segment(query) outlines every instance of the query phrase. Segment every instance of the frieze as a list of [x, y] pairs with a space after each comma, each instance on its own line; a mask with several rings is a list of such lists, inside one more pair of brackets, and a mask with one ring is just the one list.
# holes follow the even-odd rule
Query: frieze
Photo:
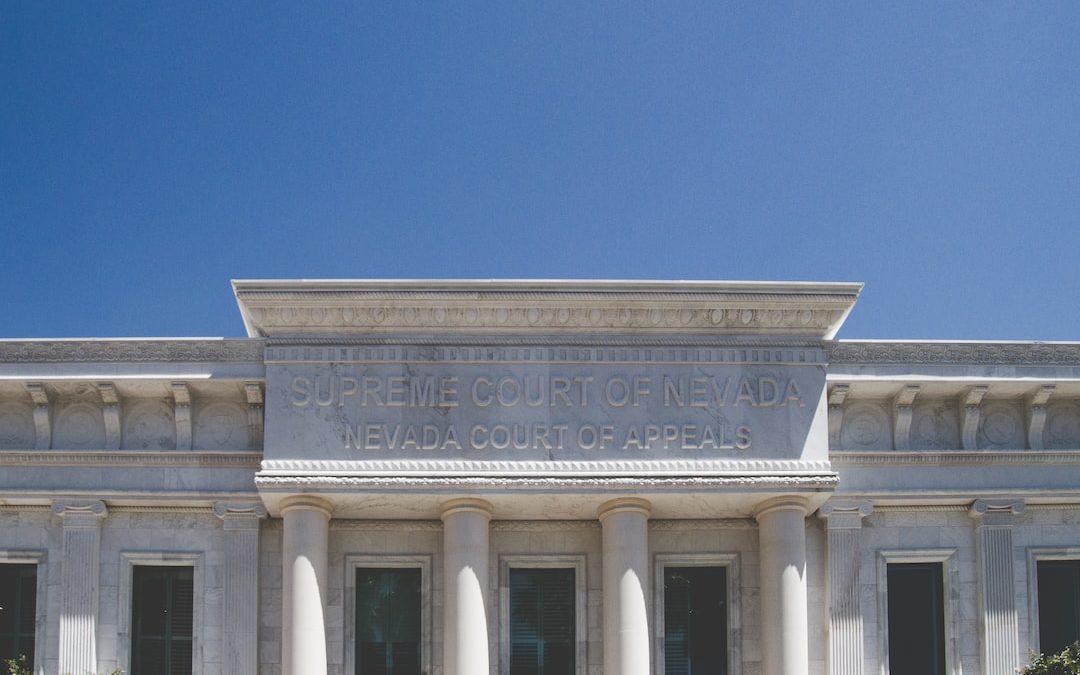
[[1067, 365], [1080, 366], [1080, 343], [937, 343], [867, 342], [843, 341], [826, 343], [825, 347], [827, 359], [830, 364], [928, 364], [951, 365]]
[[267, 364], [300, 363], [386, 363], [415, 362], [438, 363], [593, 363], [604, 364], [683, 363], [715, 363], [722, 364], [818, 366], [824, 365], [824, 352], [819, 348], [793, 348], [789, 346], [764, 343], [757, 345], [738, 344], [729, 347], [675, 346], [658, 344], [610, 347], [574, 345], [546, 346], [446, 346], [397, 344], [333, 345], [312, 345], [268, 346], [265, 357]]
[[214, 362], [225, 361], [262, 362], [265, 341], [254, 339], [236, 339], [232, 340], [120, 340], [0, 341], [0, 363], [103, 362]]

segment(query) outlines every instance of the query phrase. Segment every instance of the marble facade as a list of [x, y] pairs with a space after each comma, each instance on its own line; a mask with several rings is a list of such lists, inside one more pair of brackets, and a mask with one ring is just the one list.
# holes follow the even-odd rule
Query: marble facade
[[132, 567], [181, 564], [195, 569], [193, 672], [203, 675], [353, 674], [355, 569], [364, 565], [411, 566], [423, 569], [423, 670], [432, 675], [507, 674], [507, 570], [515, 566], [564, 566], [576, 569], [577, 675], [664, 675], [662, 571], [665, 565], [723, 565], [728, 585], [728, 672], [734, 675], [889, 675], [885, 566], [904, 561], [940, 562], [945, 573], [946, 672], [969, 675], [1011, 674], [1039, 644], [1036, 562], [1043, 559], [1080, 559], [1080, 345], [1063, 343], [840, 341], [834, 339], [862, 286], [836, 283], [489, 281], [236, 281], [233, 287], [249, 337], [244, 339], [0, 340], [0, 562], [38, 565], [35, 674], [94, 673], [130, 668]]

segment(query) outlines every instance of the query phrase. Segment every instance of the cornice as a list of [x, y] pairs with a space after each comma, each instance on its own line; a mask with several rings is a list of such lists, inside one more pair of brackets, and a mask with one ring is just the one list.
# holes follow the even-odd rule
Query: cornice
[[216, 340], [211, 339], [171, 340], [150, 339], [144, 340], [0, 340], [0, 363], [7, 363], [156, 362], [262, 362], [265, 343], [262, 339], [238, 339]]
[[1080, 343], [994, 342], [909, 342], [842, 341], [827, 343], [825, 348], [829, 364], [878, 365], [895, 364], [966, 365], [1067, 365], [1080, 366]]
[[380, 489], [404, 490], [427, 489], [460, 490], [464, 489], [523, 490], [632, 490], [640, 492], [673, 489], [685, 490], [752, 489], [802, 490], [815, 491], [835, 489], [839, 482], [834, 473], [813, 475], [744, 475], [697, 477], [659, 477], [651, 476], [629, 477], [479, 477], [475, 476], [455, 477], [365, 476], [312, 476], [260, 475], [255, 478], [256, 488], [269, 491]]
[[471, 333], [478, 334], [539, 333], [674, 333], [833, 336], [853, 305], [861, 288], [860, 284], [797, 283], [591, 281], [233, 281], [234, 291], [250, 336], [318, 336], [363, 333]]
[[831, 475], [830, 462], [789, 460], [745, 460], [729, 459], [707, 460], [593, 460], [585, 461], [515, 460], [422, 460], [390, 459], [354, 461], [330, 460], [264, 460], [259, 477], [308, 475], [321, 477], [330, 476], [393, 477], [413, 476], [430, 477], [491, 476], [500, 477], [575, 476], [579, 477], [616, 476], [677, 477], [776, 475]]

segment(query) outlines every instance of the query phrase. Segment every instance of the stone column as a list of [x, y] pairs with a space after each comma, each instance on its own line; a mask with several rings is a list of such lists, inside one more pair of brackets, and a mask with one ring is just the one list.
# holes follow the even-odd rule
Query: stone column
[[982, 652], [982, 671], [984, 675], [1013, 675], [1020, 664], [1019, 633], [1014, 584], [1012, 521], [1014, 515], [1024, 511], [1023, 500], [979, 500], [973, 503], [969, 514], [976, 520], [976, 548]]
[[259, 593], [258, 580], [259, 558], [259, 531], [261, 519], [266, 516], [266, 509], [261, 503], [253, 502], [241, 503], [217, 502], [212, 510], [223, 522], [224, 540], [223, 610], [222, 625], [222, 665], [224, 672], [240, 675], [256, 675], [258, 668], [258, 619]]
[[96, 638], [96, 624], [98, 612], [100, 564], [100, 536], [101, 522], [107, 514], [105, 503], [96, 501], [65, 502], [57, 501], [52, 504], [52, 513], [62, 520], [62, 548], [61, 607], [59, 619], [59, 673], [97, 673]]
[[819, 511], [819, 516], [825, 519], [827, 528], [829, 669], [830, 675], [862, 675], [864, 658], [863, 631], [863, 619], [860, 601], [861, 592], [860, 569], [860, 534], [863, 518], [872, 512], [872, 504], [868, 501], [829, 500]]
[[327, 663], [326, 628], [328, 532], [332, 506], [323, 499], [306, 494], [283, 499], [281, 507], [284, 520], [283, 543], [283, 593], [282, 666], [284, 675], [326, 675]]
[[463, 498], [449, 501], [444, 505], [441, 517], [444, 524], [444, 580], [445, 596], [444, 619], [444, 661], [443, 672], [447, 675], [489, 675], [489, 652], [487, 610], [489, 537], [489, 523], [493, 510], [492, 505], [480, 499]]
[[808, 634], [805, 527], [808, 504], [804, 498], [796, 496], [781, 496], [766, 501], [758, 506], [755, 516], [759, 524], [760, 589], [761, 603], [763, 670], [764, 675], [805, 675], [808, 671]]
[[648, 520], [651, 508], [649, 501], [635, 498], [621, 498], [604, 503], [597, 512], [602, 525], [604, 654], [604, 675], [647, 675], [651, 672], [649, 619], [647, 602], [649, 590]]

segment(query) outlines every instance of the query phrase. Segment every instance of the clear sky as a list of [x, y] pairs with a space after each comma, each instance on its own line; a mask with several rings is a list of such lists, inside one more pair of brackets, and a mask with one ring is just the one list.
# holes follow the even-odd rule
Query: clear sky
[[866, 287], [840, 338], [1080, 339], [1080, 2], [842, 3], [600, 2], [57, 2], [6, 0], [0, 14], [0, 337], [239, 335], [244, 331], [228, 282], [232, 278], [592, 278], [828, 280], [866, 282]]

